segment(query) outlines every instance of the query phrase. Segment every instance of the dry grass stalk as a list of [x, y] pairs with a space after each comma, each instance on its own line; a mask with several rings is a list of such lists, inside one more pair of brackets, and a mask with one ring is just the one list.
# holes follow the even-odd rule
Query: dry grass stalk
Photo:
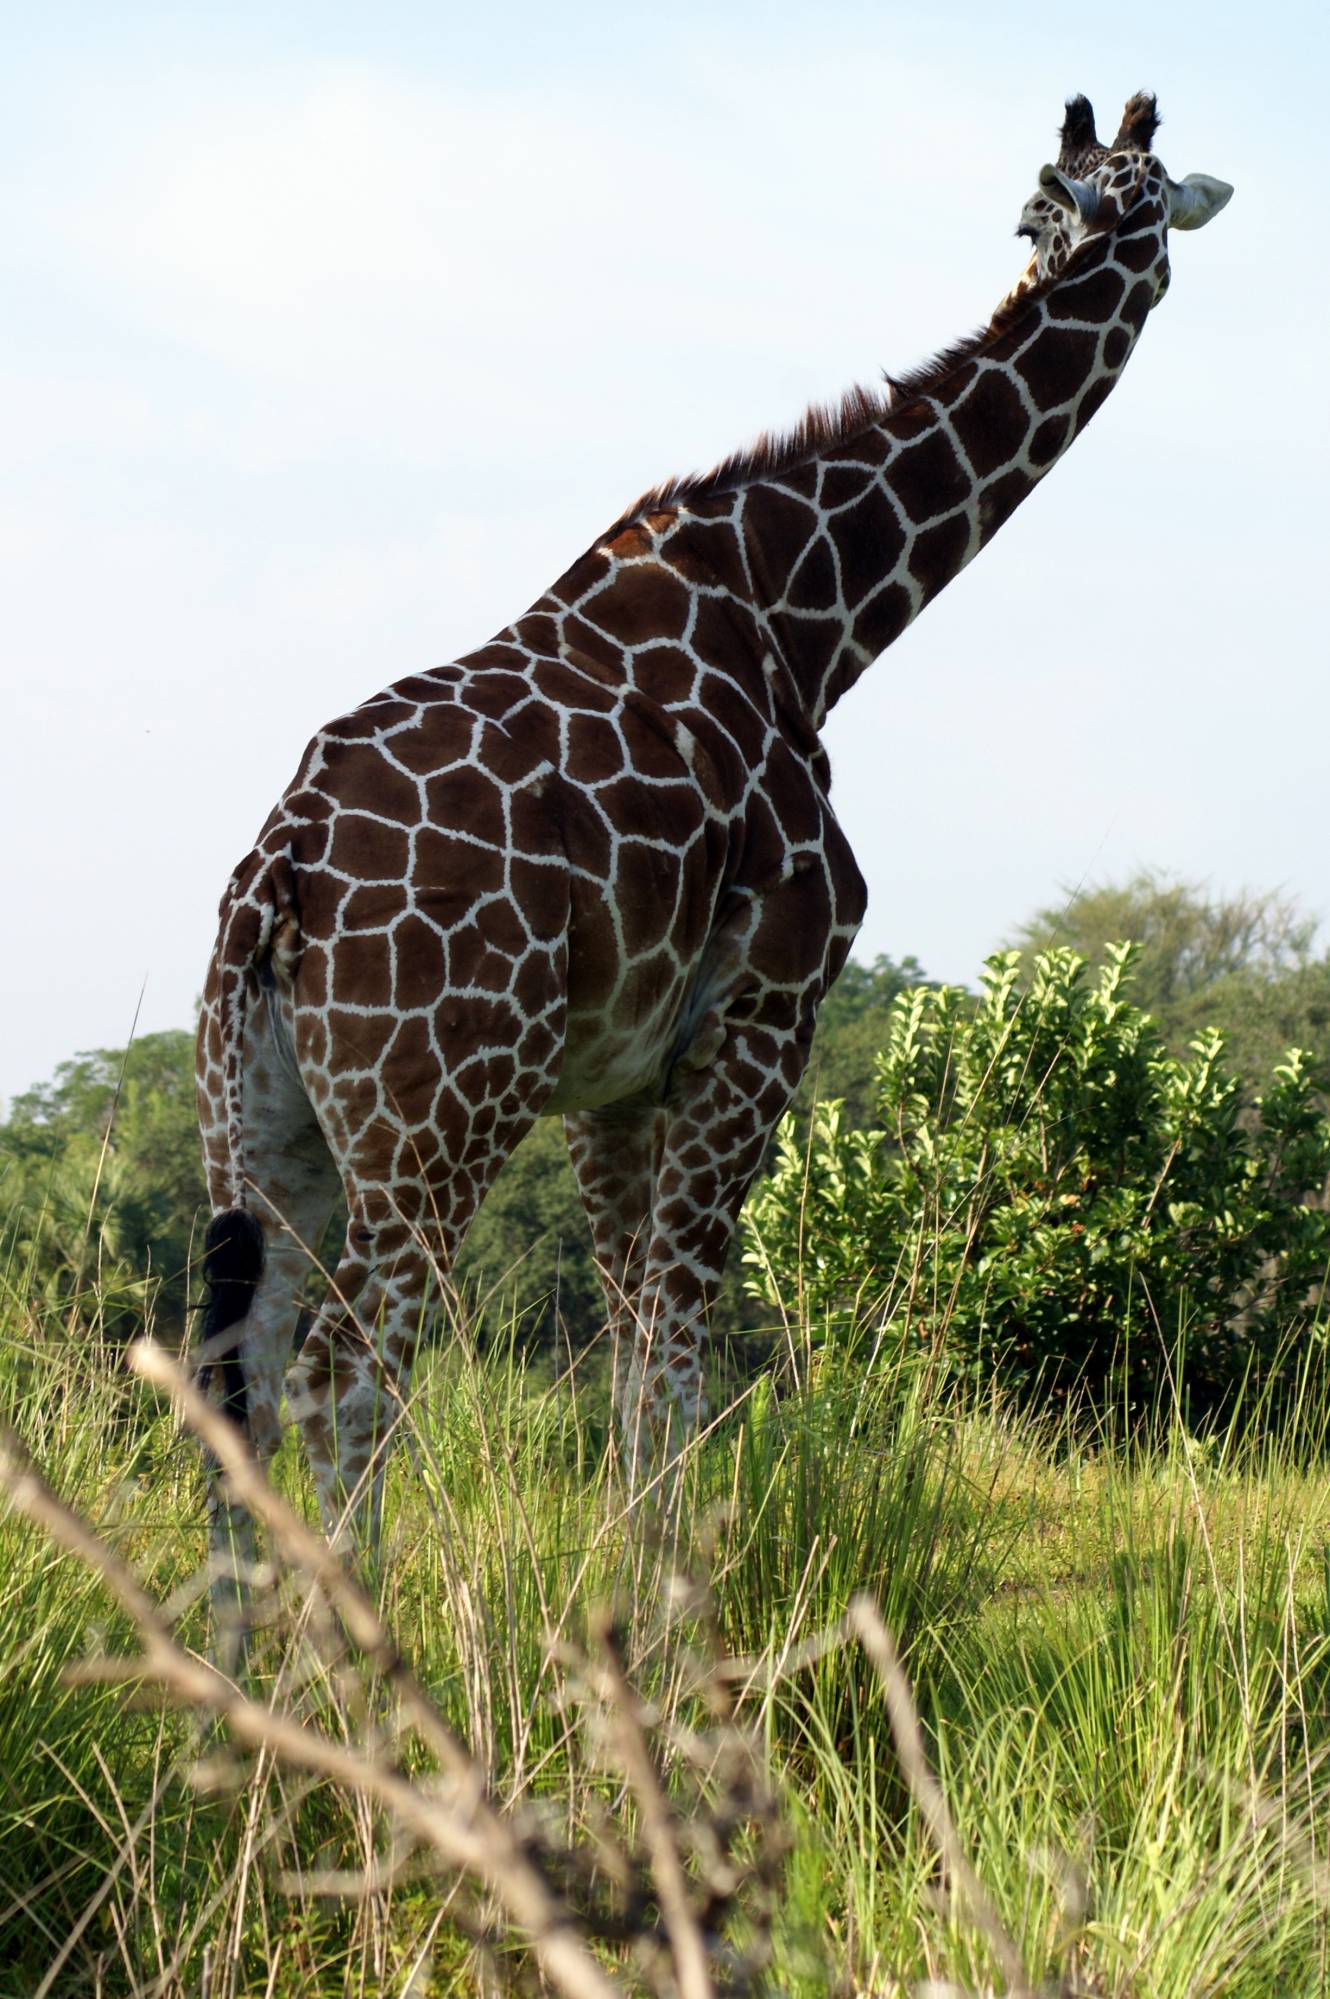
[[952, 1882], [993, 1950], [1011, 1999], [1035, 1999], [1035, 1993], [1014, 1940], [1006, 1930], [964, 1850], [941, 1787], [928, 1761], [914, 1700], [891, 1635], [871, 1598], [862, 1594], [853, 1600], [846, 1617], [876, 1670], [886, 1698], [892, 1734], [903, 1775]]

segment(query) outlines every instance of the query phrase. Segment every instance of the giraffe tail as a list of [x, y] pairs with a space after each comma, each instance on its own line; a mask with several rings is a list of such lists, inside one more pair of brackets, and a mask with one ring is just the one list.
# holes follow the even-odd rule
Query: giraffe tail
[[247, 1209], [233, 1207], [214, 1216], [206, 1232], [203, 1263], [208, 1295], [204, 1315], [199, 1359], [201, 1376], [206, 1377], [217, 1367], [222, 1379], [221, 1406], [243, 1432], [247, 1424], [247, 1390], [241, 1352], [241, 1333], [233, 1331], [246, 1317], [264, 1265], [264, 1237], [260, 1223]]
[[221, 1407], [245, 1430], [248, 1412], [243, 1353], [243, 1325], [264, 1267], [265, 1232], [246, 1204], [243, 1074], [248, 1010], [255, 982], [271, 987], [276, 978], [289, 984], [299, 953], [300, 933], [289, 857], [254, 851], [235, 873], [222, 902], [222, 923], [215, 961], [217, 984], [215, 1002], [229, 1167], [229, 1205], [215, 1213], [205, 1236], [203, 1267], [207, 1293], [199, 1358], [200, 1378], [207, 1379], [221, 1371]]

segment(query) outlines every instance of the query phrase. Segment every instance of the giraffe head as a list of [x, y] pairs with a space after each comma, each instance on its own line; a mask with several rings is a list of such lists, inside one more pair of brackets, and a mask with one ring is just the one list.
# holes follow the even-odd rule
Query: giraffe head
[[[1180, 183], [1171, 179], [1152, 149], [1159, 119], [1154, 96], [1142, 91], [1128, 100], [1118, 133], [1110, 146], [1098, 140], [1091, 103], [1082, 95], [1068, 101], [1057, 161], [1041, 168], [1037, 190], [1025, 204], [1016, 233], [1034, 244], [1029, 266], [1006, 303], [1018, 302], [1022, 295], [1058, 277], [1078, 247], [1091, 236], [1111, 232], [1140, 201], [1157, 204], [1162, 230], [1202, 228], [1228, 201], [1233, 191], [1231, 185], [1203, 174], [1192, 174]], [[1156, 304], [1168, 286], [1169, 270], [1166, 251], [1156, 264]]]

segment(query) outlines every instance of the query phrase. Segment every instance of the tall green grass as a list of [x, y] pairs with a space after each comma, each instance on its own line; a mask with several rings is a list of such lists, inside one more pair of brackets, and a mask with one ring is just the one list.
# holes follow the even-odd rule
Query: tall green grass
[[[479, 1358], [460, 1340], [424, 1367], [392, 1472], [377, 1590], [403, 1648], [502, 1796], [582, 1827], [619, 1803], [564, 1698], [561, 1660], [599, 1603], [617, 1603], [632, 1673], [666, 1721], [690, 1719], [692, 1622], [672, 1579], [707, 1573], [740, 1704], [759, 1737], [792, 1834], [770, 1987], [794, 1994], [1001, 1990], [988, 1944], [941, 1870], [899, 1773], [880, 1684], [853, 1643], [828, 1641], [855, 1591], [870, 1590], [895, 1634], [960, 1839], [1037, 1985], [1094, 1995], [1313, 1994], [1330, 1990], [1326, 1745], [1330, 1740], [1330, 1472], [1322, 1447], [1328, 1400], [1309, 1373], [1299, 1422], [1276, 1437], [1233, 1429], [1200, 1445], [1165, 1420], [1148, 1448], [1053, 1430], [957, 1393], [905, 1356], [864, 1364], [829, 1351], [789, 1383], [760, 1381], [690, 1458], [673, 1533], [629, 1523], [611, 1459], [604, 1389], [578, 1370], [555, 1383], [500, 1342]], [[53, 1994], [271, 1995], [475, 1993], [484, 1977], [448, 1883], [407, 1871], [367, 1898], [316, 1893], [310, 1877], [383, 1859], [387, 1829], [366, 1809], [260, 1759], [237, 1764], [152, 1695], [64, 1684], [62, 1668], [130, 1635], [92, 1579], [0, 1509], [0, 1998]], [[56, 1488], [101, 1527], [203, 1643], [201, 1483], [194, 1449], [102, 1343], [71, 1340], [30, 1305], [18, 1273], [0, 1305], [0, 1408]], [[373, 1723], [308, 1666], [289, 1633], [257, 1634], [252, 1673], [264, 1694], [349, 1735]], [[280, 1484], [306, 1502], [304, 1466], [292, 1439], [276, 1467]]]

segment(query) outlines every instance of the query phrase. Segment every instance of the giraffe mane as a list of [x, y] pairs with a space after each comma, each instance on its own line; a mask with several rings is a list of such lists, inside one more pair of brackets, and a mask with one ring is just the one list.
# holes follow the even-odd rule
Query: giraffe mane
[[897, 376], [884, 372], [884, 388], [853, 386], [837, 401], [812, 403], [792, 427], [782, 431], [763, 431], [753, 442], [730, 453], [706, 470], [667, 477], [647, 489], [597, 541], [602, 545], [650, 515], [740, 490], [748, 485], [796, 471], [824, 452], [850, 445], [865, 432], [903, 413], [909, 406], [940, 392], [966, 363], [980, 357], [1033, 309], [1057, 280], [1047, 279], [1002, 302], [988, 324], [938, 351], [933, 357]]
[[826, 449], [845, 443], [881, 421], [897, 402], [891, 387], [878, 389], [855, 385], [835, 401], [812, 403], [789, 429], [761, 432], [754, 441], [729, 453], [705, 471], [670, 476], [647, 489], [617, 522], [610, 536], [651, 513], [702, 498], [740, 489], [753, 481], [791, 471]]

